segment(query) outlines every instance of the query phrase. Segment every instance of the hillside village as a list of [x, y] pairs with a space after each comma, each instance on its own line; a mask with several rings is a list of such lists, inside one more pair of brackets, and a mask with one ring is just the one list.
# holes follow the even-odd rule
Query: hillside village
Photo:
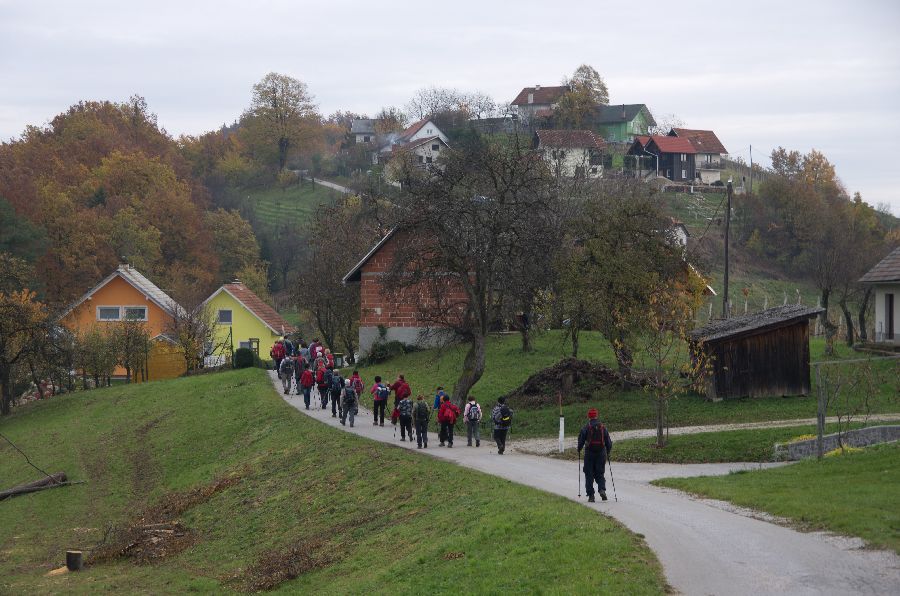
[[[123, 103], [84, 101], [0, 147], [0, 524], [0, 592], [69, 590], [375, 592], [581, 592], [595, 562], [604, 569], [602, 593], [745, 593], [760, 585], [845, 593], [867, 576], [876, 594], [897, 586], [897, 474], [900, 257], [899, 219], [849, 193], [824, 154], [776, 148], [769, 169], [731, 157], [710, 123], [663, 118], [645, 104], [616, 104], [597, 70], [583, 64], [560, 85], [523, 86], [508, 103], [454, 89], [423, 87], [404, 109], [387, 106], [374, 116], [340, 111], [324, 116], [303, 81], [274, 72], [254, 84], [250, 106], [233, 124], [195, 136], [171, 137], [141, 96]], [[869, 509], [808, 498], [853, 483]], [[869, 549], [839, 547], [797, 527], [854, 536]], [[798, 549], [815, 554], [798, 572], [776, 566]], [[717, 507], [686, 492], [762, 511], [752, 515]], [[729, 548], [738, 533], [745, 538], [750, 571]], [[422, 590], [403, 574], [437, 568]], [[390, 552], [384, 573], [370, 570], [372, 552]], [[511, 569], [499, 579], [480, 564]], [[586, 550], [580, 532], [599, 537]], [[500, 535], [509, 547], [486, 548]], [[712, 563], [722, 574], [698, 573]]]

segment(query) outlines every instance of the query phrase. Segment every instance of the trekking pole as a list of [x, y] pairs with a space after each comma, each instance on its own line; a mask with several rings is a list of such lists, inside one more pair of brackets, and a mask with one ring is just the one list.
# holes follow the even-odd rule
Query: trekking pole
[[609, 454], [607, 454], [607, 461], [609, 468], [611, 481], [614, 493], [615, 502], [617, 502], [617, 496], [614, 479], [611, 463], [611, 459], [609, 458]]
[[578, 450], [578, 458], [577, 465], [578, 463], [577, 471], [578, 493], [578, 497], [581, 498], [581, 452], [582, 451]]

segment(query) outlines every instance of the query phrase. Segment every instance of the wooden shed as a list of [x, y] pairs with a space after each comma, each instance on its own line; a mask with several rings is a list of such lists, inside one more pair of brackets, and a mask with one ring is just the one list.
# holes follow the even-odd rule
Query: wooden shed
[[806, 307], [799, 305], [786, 305], [759, 312], [711, 322], [691, 333], [692, 351], [703, 354], [708, 360], [707, 397], [715, 400], [748, 397], [807, 395], [810, 391], [809, 320], [819, 315], [823, 309]]

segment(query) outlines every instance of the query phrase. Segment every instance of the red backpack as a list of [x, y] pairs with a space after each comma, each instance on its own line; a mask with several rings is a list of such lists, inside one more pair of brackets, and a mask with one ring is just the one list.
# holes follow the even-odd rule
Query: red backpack
[[589, 425], [587, 437], [587, 448], [592, 452], [598, 452], [605, 451], [606, 445], [604, 435], [604, 427], [602, 423], [597, 424], [599, 425], [593, 426]]

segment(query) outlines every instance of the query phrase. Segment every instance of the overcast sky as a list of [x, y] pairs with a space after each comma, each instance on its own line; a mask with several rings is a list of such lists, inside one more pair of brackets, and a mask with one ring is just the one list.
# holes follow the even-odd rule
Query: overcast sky
[[165, 129], [174, 135], [200, 133], [234, 121], [250, 102], [251, 86], [271, 70], [306, 81], [324, 114], [340, 109], [372, 114], [387, 104], [402, 106], [418, 88], [433, 85], [481, 91], [508, 103], [523, 86], [556, 84], [583, 62], [593, 66], [607, 79], [611, 103], [645, 103], [657, 114], [676, 114], [687, 126], [715, 130], [731, 155], [762, 160], [777, 146], [805, 151], [817, 147], [834, 163], [849, 192], [860, 191], [868, 203], [890, 203], [894, 215], [900, 215], [897, 139], [900, 135], [900, 8], [898, 0], [734, 2], [722, 1], [640, 2], [571, 1], [502, 3], [485, 1], [405, 2], [298, 1], [132, 2], [0, 0], [0, 140], [18, 137], [26, 125], [42, 125], [80, 99], [126, 100], [132, 94], [143, 95]]

